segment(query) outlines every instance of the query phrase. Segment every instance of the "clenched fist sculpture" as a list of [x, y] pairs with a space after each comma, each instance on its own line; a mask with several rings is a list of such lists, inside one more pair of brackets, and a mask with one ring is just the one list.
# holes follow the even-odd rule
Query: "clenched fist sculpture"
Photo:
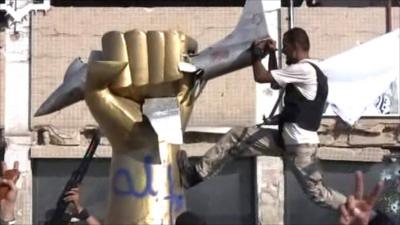
[[110, 172], [111, 186], [106, 224], [170, 224], [174, 217], [184, 209], [184, 205], [175, 158], [178, 146], [160, 141], [148, 119], [142, 113], [143, 104], [146, 98], [175, 97], [180, 110], [182, 129], [186, 126], [192, 107], [192, 96], [190, 91], [194, 82], [193, 75], [181, 72], [178, 68], [178, 63], [187, 61], [189, 52], [195, 52], [197, 45], [194, 40], [178, 31], [147, 31], [134, 30], [123, 33], [114, 31], [106, 33], [102, 39], [102, 49], [101, 60], [93, 60], [88, 61], [87, 80], [85, 90], [85, 100], [93, 116], [110, 142], [113, 150]]

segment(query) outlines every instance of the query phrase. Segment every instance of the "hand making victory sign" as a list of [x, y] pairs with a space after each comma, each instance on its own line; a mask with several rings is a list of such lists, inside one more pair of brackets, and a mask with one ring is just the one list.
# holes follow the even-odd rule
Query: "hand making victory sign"
[[373, 208], [381, 193], [383, 189], [383, 182], [381, 181], [377, 183], [373, 191], [367, 195], [364, 195], [364, 180], [362, 172], [358, 171], [356, 173], [356, 180], [355, 191], [354, 195], [349, 196], [345, 205], [341, 205], [340, 212], [339, 225], [367, 225], [371, 217], [372, 211], [373, 213]]

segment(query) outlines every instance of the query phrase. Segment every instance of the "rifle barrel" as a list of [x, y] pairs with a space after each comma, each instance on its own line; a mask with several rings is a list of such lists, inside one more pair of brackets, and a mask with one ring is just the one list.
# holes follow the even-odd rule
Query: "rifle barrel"
[[93, 137], [82, 159], [78, 168], [72, 172], [70, 179], [67, 182], [61, 194], [58, 199], [56, 204], [56, 208], [50, 220], [46, 221], [44, 225], [61, 225], [68, 224], [69, 220], [65, 219], [64, 214], [67, 207], [69, 203], [64, 201], [65, 194], [73, 188], [78, 186], [82, 181], [89, 167], [91, 161], [98, 146], [100, 142], [100, 135], [96, 132]]

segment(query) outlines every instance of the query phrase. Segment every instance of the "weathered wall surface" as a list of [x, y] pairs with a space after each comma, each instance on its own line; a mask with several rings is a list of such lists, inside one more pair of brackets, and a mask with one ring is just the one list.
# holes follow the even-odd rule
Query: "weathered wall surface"
[[322, 145], [318, 152], [318, 157], [322, 159], [333, 160], [358, 161], [381, 162], [384, 158], [384, 156], [390, 154], [390, 151], [400, 151], [400, 120], [398, 116], [393, 118], [363, 118], [352, 127], [350, 127], [345, 124], [338, 118], [325, 118], [322, 123], [318, 132], [320, 137], [321, 145]]
[[[385, 33], [386, 29], [385, 7], [354, 8], [332, 7], [317, 8], [295, 8], [294, 25], [305, 29], [309, 33], [311, 44], [311, 49], [310, 56], [314, 58], [325, 59], [331, 56], [335, 55]], [[400, 27], [400, 7], [392, 7], [392, 27], [395, 29]], [[282, 32], [287, 31], [287, 8], [281, 10]]]
[[[126, 31], [134, 28], [143, 29], [179, 29], [197, 39], [201, 49], [223, 37], [233, 29], [241, 13], [241, 7], [191, 7], [121, 8], [117, 7], [105, 8], [54, 7], [47, 15], [37, 15], [32, 18], [32, 67], [31, 112], [33, 113], [47, 97], [61, 82], [66, 69], [73, 57], [82, 56], [85, 60], [92, 49], [100, 49], [100, 41], [103, 33], [110, 30]], [[385, 33], [385, 9], [381, 7], [355, 8], [332, 7], [323, 8], [295, 8], [295, 25], [305, 28], [309, 33], [312, 45], [311, 56], [320, 59], [324, 59]], [[219, 126], [251, 125], [254, 121], [255, 107], [255, 94], [250, 67], [230, 75], [211, 81], [198, 101], [195, 108], [190, 125]], [[385, 151], [378, 151], [383, 146], [397, 146], [400, 141], [398, 118], [391, 120], [374, 119], [363, 120], [353, 129], [336, 127], [336, 123], [328, 119], [320, 130], [321, 140], [325, 151], [321, 151], [320, 157], [329, 159], [374, 161], [380, 160]], [[77, 132], [86, 125], [95, 123], [85, 106], [82, 102], [51, 115], [39, 118], [32, 118], [31, 126], [50, 124], [60, 129]], [[392, 23], [394, 29], [400, 27], [400, 7], [393, 7]], [[193, 148], [194, 155], [197, 149], [205, 149], [206, 142], [212, 143], [216, 140], [201, 140], [186, 147]], [[287, 8], [282, 8], [281, 13], [282, 34], [287, 28]], [[51, 131], [54, 144], [62, 144], [62, 137]], [[76, 140], [73, 136], [69, 143], [85, 145], [85, 141]], [[359, 151], [367, 152], [360, 158]], [[0, 109], [0, 122], [4, 110]], [[0, 101], [1, 108], [4, 101]]]
[[[235, 26], [241, 12], [241, 7], [223, 7], [203, 8], [199, 7], [165, 8], [121, 8], [117, 7], [109, 8], [61, 8], [53, 7], [49, 13], [45, 16], [38, 15], [33, 18], [32, 27], [32, 114], [39, 106], [62, 81], [65, 70], [74, 57], [81, 56], [86, 59], [91, 50], [101, 49], [101, 38], [104, 33], [111, 30], [127, 31], [133, 29], [154, 30], [177, 29], [182, 31], [196, 39], [199, 44], [199, 50], [204, 48], [227, 35]], [[217, 126], [226, 125], [248, 125], [253, 123], [255, 112], [255, 84], [253, 83], [250, 69], [244, 69], [233, 74], [211, 81], [196, 104], [190, 125], [213, 125]], [[32, 118], [32, 126], [40, 124], [50, 124], [63, 129], [78, 128], [94, 122], [83, 102], [56, 113], [38, 118]]]
[[[100, 49], [101, 35], [110, 30], [126, 31], [135, 28], [148, 30], [157, 29], [179, 29], [195, 38], [199, 43], [201, 49], [218, 40], [230, 32], [236, 24], [241, 12], [241, 7], [200, 7], [120, 8], [116, 7], [108, 8], [72, 8], [54, 7], [46, 16], [40, 15], [33, 16], [32, 49], [32, 72], [31, 109], [32, 115], [39, 106], [62, 81], [65, 70], [74, 57], [80, 56], [86, 59], [91, 49]], [[295, 8], [295, 25], [303, 27], [309, 32], [312, 44], [311, 56], [315, 58], [324, 59], [364, 42], [385, 32], [385, 11], [384, 7], [360, 8]], [[195, 126], [223, 126], [250, 125], [254, 123], [255, 107], [255, 86], [252, 80], [251, 69], [247, 68], [224, 77], [213, 80], [209, 83], [196, 105], [190, 125]], [[85, 106], [82, 102], [51, 115], [38, 118], [32, 118], [31, 126], [46, 124], [51, 124], [61, 129], [77, 129], [94, 122]], [[281, 11], [282, 33], [287, 29], [287, 11], [284, 7]], [[393, 28], [399, 28], [399, 8], [393, 8]]]

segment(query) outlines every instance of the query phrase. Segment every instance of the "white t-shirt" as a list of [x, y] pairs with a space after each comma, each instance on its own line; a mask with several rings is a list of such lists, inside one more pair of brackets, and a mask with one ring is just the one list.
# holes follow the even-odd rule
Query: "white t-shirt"
[[[274, 79], [280, 86], [280, 87], [285, 88], [287, 84], [292, 83], [301, 93], [306, 99], [310, 100], [314, 100], [316, 96], [317, 92], [317, 78], [316, 71], [308, 62], [318, 65], [318, 63], [314, 60], [308, 59], [304, 59], [299, 62], [295, 64], [290, 65], [283, 69], [274, 70], [270, 71]], [[282, 135], [285, 145], [307, 144], [319, 144], [319, 138], [317, 132], [306, 130], [301, 128], [298, 124], [294, 123], [285, 123], [282, 131]]]

